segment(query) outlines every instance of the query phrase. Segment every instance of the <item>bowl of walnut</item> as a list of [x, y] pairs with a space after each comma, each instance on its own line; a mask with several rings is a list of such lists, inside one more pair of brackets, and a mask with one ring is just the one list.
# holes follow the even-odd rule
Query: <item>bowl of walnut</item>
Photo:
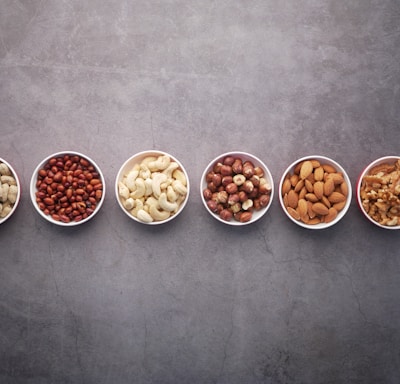
[[334, 160], [324, 156], [318, 156], [314, 155], [301, 158], [292, 163], [284, 172], [280, 181], [279, 188], [279, 198], [283, 210], [289, 219], [298, 225], [308, 229], [324, 229], [332, 226], [342, 219], [346, 213], [350, 205], [352, 192], [350, 180], [346, 172], [342, 166]]
[[234, 226], [246, 225], [255, 222], [265, 215], [271, 204], [274, 192], [272, 176], [267, 166], [260, 159], [253, 155], [245, 152], [236, 151], [222, 154], [211, 161], [205, 169], [201, 177], [200, 190], [202, 201], [208, 212], [217, 220], [223, 223]]
[[379, 227], [386, 229], [400, 229], [400, 157], [396, 156], [386, 156], [377, 159], [368, 165], [361, 174], [357, 184], [357, 200], [361, 211], [368, 220]]

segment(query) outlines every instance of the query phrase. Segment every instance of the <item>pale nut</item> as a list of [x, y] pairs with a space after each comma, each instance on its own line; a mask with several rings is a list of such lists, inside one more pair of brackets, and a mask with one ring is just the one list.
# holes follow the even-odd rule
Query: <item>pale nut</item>
[[235, 174], [237, 175], [233, 176], [233, 180], [232, 178], [233, 183], [237, 185], [238, 186], [239, 186], [243, 185], [246, 180], [246, 177], [242, 174]]

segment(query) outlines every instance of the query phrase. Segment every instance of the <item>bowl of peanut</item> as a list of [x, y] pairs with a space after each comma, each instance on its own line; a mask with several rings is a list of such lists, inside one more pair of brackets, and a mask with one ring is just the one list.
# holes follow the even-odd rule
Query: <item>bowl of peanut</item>
[[372, 223], [381, 228], [388, 229], [400, 229], [400, 156], [386, 156], [377, 159], [368, 165], [361, 174], [357, 183], [357, 201], [362, 213]]
[[325, 156], [309, 156], [298, 159], [287, 168], [283, 174], [279, 184], [279, 198], [281, 206], [289, 219], [300, 226], [309, 229], [322, 229], [330, 227], [340, 221], [346, 213], [350, 205], [352, 192], [350, 179], [342, 166], [335, 161]]
[[70, 151], [58, 152], [48, 156], [37, 165], [32, 175], [30, 185], [30, 196], [34, 207], [41, 217], [54, 224], [61, 226], [75, 226], [86, 222], [94, 217], [99, 211], [104, 201], [105, 195], [105, 179], [98, 165], [91, 159], [87, 156], [78, 152]]
[[190, 185], [188, 175], [182, 163], [175, 157], [166, 152], [153, 150], [146, 150], [138, 153], [132, 156], [124, 162], [116, 176], [115, 187], [115, 195], [118, 203], [123, 212], [131, 219], [142, 224], [153, 225], [157, 225], [167, 223], [177, 217], [182, 211], [186, 205], [188, 200], [190, 189]]
[[266, 214], [273, 200], [274, 188], [272, 176], [268, 168], [262, 160], [251, 154], [239, 151], [235, 151], [222, 154], [211, 161], [207, 166], [202, 174], [200, 186], [200, 192], [203, 204], [212, 217], [221, 222], [233, 226], [240, 226], [254, 223]]
[[11, 165], [4, 159], [0, 158], [0, 224], [4, 223], [7, 220], [11, 217], [17, 208], [20, 200], [21, 190], [19, 179], [17, 174]]

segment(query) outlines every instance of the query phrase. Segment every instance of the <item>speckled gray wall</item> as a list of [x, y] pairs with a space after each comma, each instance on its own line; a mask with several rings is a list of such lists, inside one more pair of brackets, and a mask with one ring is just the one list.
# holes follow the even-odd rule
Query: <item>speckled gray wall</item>
[[[23, 189], [22, 200], [14, 216], [0, 227], [0, 382], [9, 384], [64, 383], [116, 383], [315, 384], [397, 384], [400, 380], [400, 234], [375, 228], [361, 216], [354, 197], [349, 211], [342, 221], [326, 231], [308, 231], [294, 225], [284, 216], [276, 197], [266, 218], [243, 229], [228, 227], [211, 218], [201, 204], [199, 184], [204, 167], [216, 156], [231, 149], [251, 152], [266, 162], [277, 184], [285, 168], [297, 158], [315, 153], [331, 157], [343, 165], [354, 184], [364, 166], [379, 156], [400, 153], [400, 4], [398, 0], [196, 1], [101, 1], [4, 0], [0, 2], [0, 157], [7, 159], [19, 173]], [[54, 227], [38, 216], [30, 202], [28, 186], [35, 165], [49, 154], [66, 149], [80, 151], [93, 158], [103, 170], [107, 184], [106, 201], [100, 213], [89, 223], [74, 229]], [[155, 229], [134, 223], [122, 213], [114, 197], [114, 179], [119, 168], [130, 155], [146, 149], [162, 149], [174, 155], [186, 166], [192, 185], [188, 206], [175, 221]]]

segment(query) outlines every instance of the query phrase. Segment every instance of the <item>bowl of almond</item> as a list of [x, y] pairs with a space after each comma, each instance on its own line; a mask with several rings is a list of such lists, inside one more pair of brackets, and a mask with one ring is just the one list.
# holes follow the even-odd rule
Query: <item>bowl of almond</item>
[[357, 201], [362, 213], [372, 223], [381, 228], [388, 229], [400, 229], [400, 156], [385, 156], [375, 160], [368, 165], [361, 174], [357, 183]]
[[284, 172], [279, 184], [279, 200], [284, 212], [290, 220], [302, 227], [309, 229], [324, 229], [332, 226], [340, 221], [346, 213], [350, 205], [352, 192], [350, 179], [342, 166], [335, 161], [327, 157], [314, 155], [301, 158], [292, 163]]

